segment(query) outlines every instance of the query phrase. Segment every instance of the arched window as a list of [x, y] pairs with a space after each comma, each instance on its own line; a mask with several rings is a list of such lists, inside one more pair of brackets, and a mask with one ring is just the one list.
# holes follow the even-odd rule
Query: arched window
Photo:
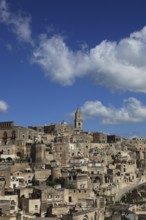
[[13, 206], [17, 205], [16, 204], [16, 203], [13, 199], [11, 202], [12, 207]]
[[89, 220], [88, 216], [86, 214], [83, 218], [83, 220]]
[[11, 135], [11, 139], [15, 139], [16, 138], [16, 134], [15, 130], [13, 130]]
[[50, 194], [48, 194], [48, 199], [51, 199], [52, 197], [52, 195]]
[[8, 136], [6, 131], [4, 131], [3, 136], [3, 142], [6, 146], [7, 142]]
[[15, 130], [12, 130], [11, 137], [12, 144], [14, 144], [16, 139], [16, 134]]

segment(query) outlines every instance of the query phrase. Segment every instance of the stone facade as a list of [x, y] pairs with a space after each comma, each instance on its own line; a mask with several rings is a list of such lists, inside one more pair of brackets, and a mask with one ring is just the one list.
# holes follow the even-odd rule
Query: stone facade
[[35, 213], [40, 214], [41, 207], [41, 203], [40, 199], [36, 199], [22, 198], [22, 210], [24, 210], [24, 211], [29, 213], [32, 214], [37, 214]]
[[107, 134], [106, 134], [99, 132], [94, 132], [93, 135], [93, 142], [96, 143], [107, 143]]
[[74, 127], [76, 129], [74, 130], [81, 131], [83, 130], [83, 120], [81, 111], [78, 107], [75, 113]]
[[38, 132], [33, 130], [33, 129], [26, 128], [21, 126], [18, 126], [14, 125], [14, 122], [0, 122], [0, 145], [5, 145], [18, 144], [25, 145], [27, 143], [34, 143], [34, 142], [38, 135]]
[[[115, 135], [110, 135], [100, 132], [87, 132], [83, 131], [83, 120], [81, 110], [79, 108], [75, 113], [74, 126], [64, 122], [42, 126], [37, 126], [26, 128], [21, 126], [17, 126], [12, 122], [1, 122], [0, 127], [0, 210], [6, 218], [14, 217], [15, 219], [22, 220], [39, 217], [39, 218], [53, 220], [59, 219], [68, 220], [103, 220], [105, 216], [114, 219], [119, 217], [114, 210], [118, 207], [118, 211], [128, 204], [132, 204], [126, 209], [129, 210], [133, 207], [132, 211], [137, 212], [141, 212], [146, 209], [144, 205], [146, 196], [146, 138], [142, 138], [124, 139]], [[128, 200], [133, 199], [133, 201]]]
[[69, 214], [65, 215], [63, 215], [63, 220], [87, 220], [91, 219], [98, 220], [102, 220], [104, 219], [104, 215], [102, 210], [99, 210], [95, 208], [91, 208], [93, 209], [89, 209], [82, 211], [75, 212], [73, 209]]

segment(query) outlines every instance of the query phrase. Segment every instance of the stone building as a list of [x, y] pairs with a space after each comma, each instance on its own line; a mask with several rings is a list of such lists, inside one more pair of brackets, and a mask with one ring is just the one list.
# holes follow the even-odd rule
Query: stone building
[[88, 163], [87, 168], [88, 174], [93, 183], [98, 183], [103, 184], [105, 182], [105, 178], [106, 168], [104, 164], [102, 163], [92, 163], [94, 162], [90, 163], [92, 162]]
[[1, 198], [0, 203], [0, 216], [5, 215], [11, 214], [10, 213], [10, 205], [11, 205], [9, 200], [2, 200]]
[[[43, 126], [29, 126], [29, 128], [39, 132], [41, 132], [45, 134], [49, 134], [56, 137], [56, 142], [64, 142], [60, 140], [62, 136], [62, 139], [68, 135], [70, 135], [74, 133], [74, 131], [77, 132], [81, 132], [83, 129], [83, 119], [82, 114], [80, 109], [78, 108], [75, 113], [74, 126], [63, 121], [59, 123], [52, 124]], [[60, 139], [59, 137], [60, 135]]]
[[63, 134], [62, 135], [60, 134], [56, 136], [55, 135], [54, 142], [57, 143], [69, 143], [71, 139], [71, 135], [69, 134], [65, 134], [67, 135]]
[[21, 126], [16, 126], [13, 121], [8, 121], [10, 122], [0, 122], [0, 145], [5, 145], [16, 144], [25, 145], [27, 143], [34, 143], [34, 142], [38, 135], [38, 132], [33, 130], [33, 129], [26, 128]]
[[37, 199], [39, 198], [43, 203], [52, 204], [52, 205], [57, 204], [63, 204], [64, 202], [64, 191], [62, 189], [58, 189], [58, 190], [54, 188], [47, 186], [41, 186], [37, 187], [38, 186], [34, 187], [34, 190], [32, 196], [33, 198]]
[[64, 189], [64, 201], [67, 203], [73, 203], [71, 204], [77, 205], [79, 203], [79, 199], [87, 199], [91, 198], [94, 199], [95, 197], [95, 196], [94, 192], [90, 189]]
[[93, 135], [93, 142], [96, 143], [107, 143], [107, 134], [100, 132], [94, 132]]
[[51, 174], [51, 170], [50, 169], [46, 169], [38, 168], [35, 167], [34, 174], [34, 179], [40, 182], [42, 182], [46, 181]]
[[87, 220], [91, 219], [96, 220], [103, 220], [104, 218], [104, 210], [100, 210], [96, 208], [89, 208], [91, 209], [82, 210], [76, 211], [78, 210], [70, 210], [70, 213], [69, 213], [65, 215], [64, 214], [62, 219], [65, 220]]
[[115, 135], [107, 135], [107, 142], [110, 143], [115, 143], [121, 141], [123, 139], [119, 136]]
[[78, 107], [75, 113], [74, 125], [74, 129], [77, 131], [82, 131], [83, 129], [83, 120], [81, 111]]
[[93, 142], [93, 135], [90, 133], [86, 132], [82, 132], [78, 133], [79, 132], [75, 132], [71, 135], [70, 140], [70, 142], [73, 143], [89, 143]]
[[64, 121], [63, 121], [59, 123], [48, 124], [50, 125], [38, 126], [29, 126], [29, 128], [34, 129], [32, 130], [38, 131], [45, 135], [57, 136], [60, 135], [60, 136], [64, 134], [69, 134], [73, 133], [74, 128], [73, 125], [69, 124]]
[[53, 124], [44, 126], [44, 133], [46, 134], [50, 134], [54, 136], [59, 135], [57, 134], [61, 134], [68, 133], [68, 134], [73, 132], [73, 127], [72, 125], [65, 123], [67, 122], [62, 121], [61, 123]]
[[29, 213], [34, 214], [36, 214], [40, 215], [41, 207], [41, 203], [40, 199], [23, 198], [22, 199], [22, 205], [21, 203], [22, 207], [22, 210]]
[[31, 148], [31, 155], [32, 163], [41, 164], [45, 164], [45, 156], [46, 146], [43, 144], [34, 144]]
[[5, 183], [5, 188], [9, 188], [10, 186], [10, 173], [11, 171], [9, 166], [2, 166], [1, 164], [0, 169], [0, 173], [1, 181], [3, 181], [4, 179]]
[[[3, 195], [5, 196], [0, 196], [0, 209], [1, 207], [1, 201], [4, 201], [2, 202], [3, 206], [4, 204], [6, 205], [5, 208], [3, 207], [5, 210], [5, 211], [7, 210], [9, 214], [17, 213], [18, 211], [18, 196], [16, 195]], [[8, 204], [9, 201], [9, 206]]]
[[69, 144], [67, 143], [55, 143], [54, 146], [54, 158], [59, 164], [63, 166], [68, 164], [70, 158], [69, 155], [69, 146], [68, 148]]
[[89, 188], [89, 184], [90, 182], [88, 178], [88, 175], [87, 174], [79, 173], [70, 173], [67, 177], [67, 184], [70, 184], [75, 185], [73, 186], [77, 189], [87, 189]]

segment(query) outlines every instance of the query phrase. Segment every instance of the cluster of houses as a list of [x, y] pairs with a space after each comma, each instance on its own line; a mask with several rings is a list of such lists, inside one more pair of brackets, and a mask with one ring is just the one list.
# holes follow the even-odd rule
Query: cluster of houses
[[[146, 214], [146, 192], [145, 186], [146, 178], [146, 138], [140, 138], [126, 139], [115, 135], [111, 135], [99, 132], [83, 132], [83, 122], [82, 113], [78, 107], [75, 113], [74, 125], [68, 124], [64, 122], [42, 126], [31, 126], [27, 128], [21, 126], [17, 126], [12, 122], [0, 122], [0, 220], [23, 220], [28, 219], [61, 220], [99, 220], [110, 219], [121, 220], [123, 214], [128, 213], [130, 219], [142, 219]], [[130, 193], [135, 192], [135, 197], [130, 197]], [[129, 193], [129, 201], [126, 196]]]

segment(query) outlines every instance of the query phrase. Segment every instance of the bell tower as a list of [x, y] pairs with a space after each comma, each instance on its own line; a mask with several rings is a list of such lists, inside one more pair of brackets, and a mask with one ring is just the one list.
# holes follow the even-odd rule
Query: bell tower
[[80, 109], [78, 107], [75, 113], [75, 115], [74, 126], [75, 130], [82, 131], [83, 129], [83, 122], [82, 113]]

